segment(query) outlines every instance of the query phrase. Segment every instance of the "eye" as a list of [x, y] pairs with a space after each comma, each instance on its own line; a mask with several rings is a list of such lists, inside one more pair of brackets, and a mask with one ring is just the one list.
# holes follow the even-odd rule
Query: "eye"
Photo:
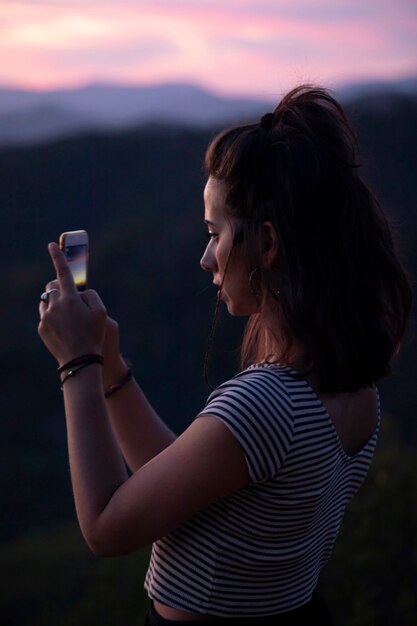
[[205, 232], [206, 237], [210, 240], [217, 240], [219, 236], [218, 233], [213, 232], [211, 231], [207, 231], [209, 232]]

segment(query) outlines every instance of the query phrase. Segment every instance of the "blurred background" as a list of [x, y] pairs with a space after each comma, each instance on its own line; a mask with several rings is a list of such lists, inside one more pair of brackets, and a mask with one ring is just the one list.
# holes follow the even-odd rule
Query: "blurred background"
[[[120, 322], [123, 352], [133, 361], [136, 377], [163, 418], [178, 434], [184, 430], [204, 403], [208, 392], [201, 372], [215, 299], [210, 277], [200, 270], [199, 261], [205, 244], [202, 201], [204, 152], [210, 139], [224, 124], [253, 119], [272, 109], [287, 90], [305, 81], [325, 86], [344, 103], [360, 139], [364, 175], [396, 227], [401, 254], [415, 287], [417, 264], [417, 6], [414, 0], [264, 0], [31, 0], [2, 0], [0, 6], [0, 192], [3, 240], [0, 246], [0, 356], [1, 360], [0, 473], [1, 489], [0, 566], [2, 573], [0, 620], [2, 625], [141, 625], [147, 608], [143, 582], [150, 550], [125, 557], [101, 560], [90, 554], [80, 535], [74, 511], [69, 476], [63, 408], [56, 365], [37, 337], [39, 295], [53, 274], [45, 246], [63, 231], [86, 228], [90, 236], [90, 285], [99, 291], [111, 315]], [[417, 403], [416, 307], [401, 356], [393, 363], [393, 376], [381, 385], [384, 420], [375, 460], [362, 490], [351, 505], [334, 554], [322, 575], [321, 586], [339, 626], [415, 625], [417, 613], [416, 407]], [[213, 386], [237, 371], [239, 339], [244, 320], [229, 319], [222, 313], [210, 369]]]

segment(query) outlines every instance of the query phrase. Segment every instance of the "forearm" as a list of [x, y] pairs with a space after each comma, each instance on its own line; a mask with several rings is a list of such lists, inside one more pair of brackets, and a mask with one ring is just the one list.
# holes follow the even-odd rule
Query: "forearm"
[[[158, 415], [148, 401], [145, 395], [135, 380], [133, 379], [113, 395], [106, 399], [106, 403], [113, 430], [119, 446], [128, 465], [132, 471], [136, 471], [174, 441], [177, 436], [168, 427]], [[121, 360], [117, 370], [112, 374], [111, 379], [113, 383], [123, 379], [127, 369], [126, 364]]]
[[117, 488], [126, 481], [128, 477], [126, 468], [111, 427], [106, 408], [103, 392], [101, 366], [93, 363], [65, 382], [63, 389], [67, 425], [70, 471], [77, 515], [83, 535], [90, 546], [94, 543], [94, 533], [99, 517]]

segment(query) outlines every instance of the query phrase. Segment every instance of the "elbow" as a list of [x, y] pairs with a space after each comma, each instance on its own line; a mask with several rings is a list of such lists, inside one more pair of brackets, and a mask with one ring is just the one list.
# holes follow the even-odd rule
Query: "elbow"
[[98, 542], [95, 538], [91, 536], [86, 536], [84, 533], [84, 538], [90, 550], [95, 556], [100, 557], [105, 557], [118, 556], [114, 552], [111, 545], [102, 542]]
[[113, 542], [109, 541], [98, 541], [95, 539], [85, 537], [86, 542], [89, 548], [94, 555], [98, 557], [114, 557], [126, 555], [130, 551]]
[[98, 536], [96, 528], [93, 527], [87, 528], [81, 524], [80, 525], [82, 534], [85, 541], [88, 547], [95, 556], [102, 557], [106, 557], [117, 556], [119, 555], [114, 546], [112, 542], [103, 538]]
[[87, 541], [88, 546], [92, 552], [95, 556], [104, 558], [121, 556], [127, 553], [122, 551], [109, 544], [98, 543], [94, 543], [90, 541]]
[[88, 535], [84, 534], [85, 541], [93, 554], [98, 557], [114, 557], [126, 555], [130, 552], [121, 542], [109, 537], [99, 537], [93, 533], [89, 533]]
[[84, 537], [88, 546], [95, 556], [102, 557], [115, 557], [127, 555], [144, 547], [139, 542], [134, 545], [130, 542], [126, 541], [126, 537], [120, 532], [110, 532], [107, 528], [107, 532], [104, 532], [102, 527], [98, 533], [98, 526], [95, 530], [84, 534]]
[[140, 524], [136, 524], [128, 523], [124, 516], [113, 514], [113, 508], [107, 506], [103, 511], [88, 520], [84, 520], [85, 524], [81, 526], [82, 532], [86, 542], [93, 554], [99, 557], [114, 557], [128, 555], [143, 548], [149, 544], [149, 539]]

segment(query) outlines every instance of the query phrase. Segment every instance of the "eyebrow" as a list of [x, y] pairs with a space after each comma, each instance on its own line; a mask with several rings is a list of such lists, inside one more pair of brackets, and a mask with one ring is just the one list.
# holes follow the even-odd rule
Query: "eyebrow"
[[204, 223], [211, 226], [218, 226], [215, 223], [209, 220], [204, 220]]

